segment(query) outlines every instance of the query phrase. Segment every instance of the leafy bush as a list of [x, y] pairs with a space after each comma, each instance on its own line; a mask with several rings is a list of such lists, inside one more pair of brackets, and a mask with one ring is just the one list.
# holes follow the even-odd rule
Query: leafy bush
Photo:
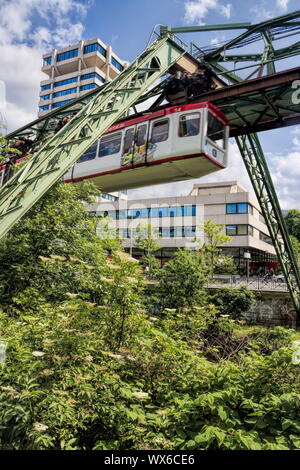
[[234, 318], [240, 318], [242, 314], [248, 311], [251, 305], [254, 300], [254, 294], [249, 290], [245, 287], [240, 287], [239, 289], [221, 288], [217, 290], [210, 294], [209, 299], [211, 303], [212, 303], [217, 307], [221, 314], [227, 314]]
[[205, 259], [200, 252], [182, 249], [178, 249], [175, 254], [164, 266], [157, 274], [159, 283], [157, 290], [157, 294], [161, 306], [171, 308], [180, 308], [189, 307], [202, 304], [205, 296], [203, 288], [207, 281], [208, 269]]

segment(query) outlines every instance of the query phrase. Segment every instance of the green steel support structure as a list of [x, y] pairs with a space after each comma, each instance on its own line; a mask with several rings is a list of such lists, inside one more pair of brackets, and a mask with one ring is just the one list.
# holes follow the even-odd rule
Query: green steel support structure
[[[167, 31], [172, 34], [184, 32], [188, 33], [197, 31], [214, 30], [246, 29], [245, 32], [212, 51], [207, 53], [193, 44], [198, 51], [197, 58], [203, 63], [209, 63], [220, 76], [227, 79], [229, 84], [240, 83], [245, 80], [237, 75], [235, 71], [255, 67], [255, 71], [250, 74], [246, 79], [248, 79], [256, 73], [260, 77], [266, 68], [267, 75], [276, 73], [275, 62], [284, 59], [300, 54], [300, 42], [298, 41], [291, 45], [275, 50], [273, 42], [276, 38], [287, 37], [300, 33], [300, 22], [294, 20], [300, 17], [300, 10], [292, 13], [252, 26], [244, 23], [239, 24], [174, 28], [161, 27], [161, 33]], [[246, 134], [235, 138], [259, 203], [284, 274], [297, 316], [297, 325], [300, 326], [300, 278], [299, 271], [286, 226], [265, 157], [257, 134]], [[228, 50], [237, 48], [252, 42], [262, 41], [264, 45], [263, 53], [247, 54], [228, 54]], [[221, 62], [234, 62], [234, 70], [225, 69]], [[252, 62], [250, 66], [236, 68], [237, 62]]]
[[[220, 46], [204, 48], [192, 44], [191, 50], [200, 63], [210, 64], [216, 73], [231, 84], [236, 84], [248, 79], [256, 74], [260, 77], [265, 72], [269, 74], [275, 73], [275, 62], [300, 54], [300, 41], [278, 49], [273, 48], [275, 40], [294, 36], [300, 32], [300, 22], [295, 20], [300, 17], [300, 10], [256, 25], [247, 23], [179, 28], [161, 27], [160, 35], [153, 31], [158, 37], [122, 74], [109, 84], [88, 94], [9, 135], [8, 138], [35, 133], [43, 138], [46, 143], [12, 179], [0, 190], [0, 238], [4, 236], [9, 230], [51, 186], [54, 182], [58, 180], [86, 149], [102, 135], [105, 130], [137, 103], [141, 103], [151, 96], [157, 96], [156, 105], [161, 104], [162, 83], [147, 91], [162, 76], [184, 55], [183, 40], [179, 47], [175, 41], [174, 33], [188, 33], [198, 31], [229, 30], [246, 29], [243, 33]], [[257, 135], [252, 133], [235, 137], [269, 230], [278, 258], [281, 263], [291, 297], [297, 313], [297, 323], [300, 324], [300, 281], [299, 272], [283, 217], [264, 154]], [[74, 117], [60, 132], [53, 136], [51, 129], [51, 120], [65, 113]], [[237, 49], [259, 41], [263, 47], [262, 52], [237, 54]], [[249, 68], [256, 69], [244, 79], [237, 75], [236, 71]], [[232, 71], [220, 65], [225, 62], [231, 62], [235, 65]], [[238, 62], [248, 62], [251, 64], [239, 68], [235, 67]], [[233, 55], [227, 52], [234, 49]]]
[[80, 109], [67, 125], [49, 139], [43, 147], [33, 155], [26, 165], [16, 173], [0, 191], [0, 238], [4, 236], [9, 230], [58, 179], [63, 176], [76, 160], [119, 118], [136, 102], [139, 96], [143, 93], [177, 61], [186, 52], [173, 41], [166, 36], [157, 40], [149, 47], [124, 71], [112, 82], [99, 90], [87, 104]]

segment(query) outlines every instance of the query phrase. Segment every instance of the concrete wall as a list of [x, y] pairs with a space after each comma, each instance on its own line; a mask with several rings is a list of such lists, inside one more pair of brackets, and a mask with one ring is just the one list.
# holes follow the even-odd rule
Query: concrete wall
[[282, 326], [291, 328], [296, 326], [295, 312], [288, 293], [265, 292], [256, 293], [256, 301], [252, 304], [251, 308], [244, 316], [245, 320], [250, 323], [260, 324], [266, 326]]

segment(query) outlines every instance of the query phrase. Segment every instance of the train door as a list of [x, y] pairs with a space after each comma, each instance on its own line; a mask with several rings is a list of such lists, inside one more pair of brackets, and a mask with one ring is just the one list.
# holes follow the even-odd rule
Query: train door
[[122, 152], [121, 159], [121, 167], [136, 166], [145, 165], [146, 161], [147, 137], [148, 123], [142, 123], [137, 125], [127, 128], [125, 132]]

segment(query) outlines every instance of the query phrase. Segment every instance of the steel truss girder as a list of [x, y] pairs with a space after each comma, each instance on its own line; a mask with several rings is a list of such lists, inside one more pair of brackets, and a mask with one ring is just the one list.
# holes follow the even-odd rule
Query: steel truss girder
[[4, 236], [10, 229], [42, 196], [103, 133], [134, 104], [141, 95], [176, 62], [186, 52], [166, 36], [157, 40], [152, 44], [126, 69], [113, 81], [98, 91], [88, 103], [80, 109], [74, 117], [56, 134], [49, 139], [42, 148], [33, 155], [25, 166], [16, 173], [0, 191], [0, 239]]
[[300, 279], [299, 272], [290, 240], [282, 214], [276, 193], [258, 136], [255, 134], [240, 136], [236, 137], [236, 141], [243, 159], [264, 217], [266, 221], [270, 235], [283, 271], [287, 284], [297, 315], [297, 324], [300, 325]]

